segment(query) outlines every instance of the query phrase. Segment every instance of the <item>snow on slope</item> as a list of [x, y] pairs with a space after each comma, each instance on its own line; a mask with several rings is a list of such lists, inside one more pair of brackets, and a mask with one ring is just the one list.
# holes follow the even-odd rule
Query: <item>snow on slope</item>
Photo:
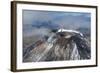
[[82, 36], [84, 35], [80, 32], [75, 30], [71, 30], [63, 29], [59, 29], [58, 32], [67, 32], [79, 34]]

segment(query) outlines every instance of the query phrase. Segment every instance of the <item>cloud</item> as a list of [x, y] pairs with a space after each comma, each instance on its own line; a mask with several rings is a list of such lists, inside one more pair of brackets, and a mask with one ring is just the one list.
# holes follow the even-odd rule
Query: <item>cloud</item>
[[23, 33], [24, 37], [35, 36], [41, 36], [39, 37], [48, 36], [50, 35], [50, 30], [46, 28], [33, 28], [35, 29], [30, 30], [32, 31], [26, 32]]
[[63, 27], [67, 29], [76, 29], [81, 27], [86, 28], [90, 28], [91, 16], [91, 14], [90, 13], [76, 12], [63, 12], [49, 11], [43, 11], [29, 10], [23, 10], [23, 24], [26, 29], [24, 30], [26, 30], [30, 29], [31, 31], [30, 27], [31, 28], [33, 24], [38, 25], [40, 24], [36, 24], [34, 23], [37, 22], [37, 21], [41, 23], [42, 22], [49, 22], [49, 21], [53, 23], [50, 25], [56, 25], [56, 24], [60, 26], [62, 23], [63, 25]]
[[33, 24], [35, 20], [36, 21], [48, 21], [53, 20], [54, 15], [55, 14], [51, 12], [39, 11], [25, 10], [23, 10], [23, 24]]

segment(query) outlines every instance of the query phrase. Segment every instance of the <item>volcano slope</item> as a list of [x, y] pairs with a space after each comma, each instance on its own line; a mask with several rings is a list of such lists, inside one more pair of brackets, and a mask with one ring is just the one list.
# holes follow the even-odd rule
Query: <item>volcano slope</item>
[[72, 60], [81, 60], [90, 59], [91, 57], [91, 49], [90, 45], [88, 41], [84, 36], [83, 34], [77, 31], [61, 29], [59, 29], [56, 33], [50, 36], [47, 40], [42, 40], [44, 39], [39, 40], [35, 43], [31, 45], [23, 50], [23, 62], [34, 62], [49, 61], [57, 61]]

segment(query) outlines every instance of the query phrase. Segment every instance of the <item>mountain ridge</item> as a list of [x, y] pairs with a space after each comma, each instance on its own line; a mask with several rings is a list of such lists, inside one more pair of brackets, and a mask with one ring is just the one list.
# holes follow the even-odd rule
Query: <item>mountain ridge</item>
[[[91, 57], [91, 51], [90, 46], [85, 38], [82, 33], [81, 33], [77, 31], [73, 30], [59, 29], [56, 33], [52, 35], [47, 39], [45, 41], [41, 40], [42, 44], [41, 42], [39, 45], [36, 44], [40, 42], [39, 40], [37, 43], [33, 44], [38, 46], [33, 47], [33, 50], [31, 47], [31, 50], [23, 55], [24, 56], [23, 60], [23, 62], [34, 62], [49, 61], [55, 61], [70, 60], [79, 60], [90, 59]], [[29, 47], [26, 49], [30, 49]], [[26, 54], [27, 57], [25, 57]]]

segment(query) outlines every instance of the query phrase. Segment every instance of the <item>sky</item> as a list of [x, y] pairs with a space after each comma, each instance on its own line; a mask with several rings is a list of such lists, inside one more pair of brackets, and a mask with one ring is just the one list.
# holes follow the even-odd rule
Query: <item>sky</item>
[[90, 30], [91, 19], [91, 15], [90, 13], [76, 12], [67, 12], [53, 11], [44, 11], [30, 10], [23, 10], [23, 32], [29, 31], [30, 29], [30, 31], [34, 30], [34, 28], [36, 29], [37, 28], [41, 30], [41, 27], [43, 30], [43, 28], [45, 29], [58, 28], [62, 27], [60, 26], [63, 25], [63, 28], [68, 29], [72, 29], [85, 28], [89, 28]]

